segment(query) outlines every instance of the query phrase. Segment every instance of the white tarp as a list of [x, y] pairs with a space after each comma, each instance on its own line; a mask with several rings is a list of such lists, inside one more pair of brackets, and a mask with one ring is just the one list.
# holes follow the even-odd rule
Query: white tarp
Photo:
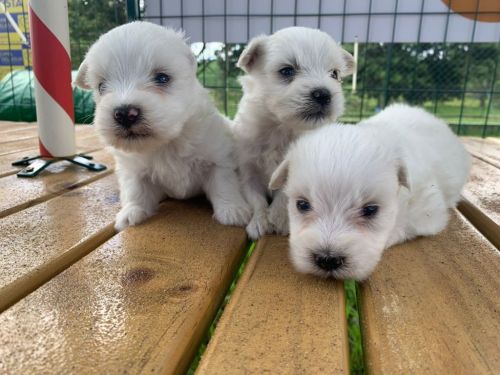
[[331, 34], [337, 41], [352, 42], [357, 38], [359, 42], [418, 42], [443, 42], [446, 38], [446, 42], [500, 42], [500, 23], [473, 21], [453, 12], [440, 0], [372, 0], [371, 13], [369, 8], [370, 0], [346, 0], [344, 12], [344, 0], [323, 0], [320, 7], [320, 0], [149, 0], [145, 0], [145, 17], [148, 21], [184, 29], [191, 42], [215, 42], [244, 43], [250, 38], [263, 33], [268, 34], [285, 27], [295, 25], [319, 28]]

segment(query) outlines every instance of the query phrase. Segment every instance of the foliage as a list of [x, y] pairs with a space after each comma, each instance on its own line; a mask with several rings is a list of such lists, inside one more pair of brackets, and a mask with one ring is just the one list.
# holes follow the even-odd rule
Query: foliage
[[73, 69], [77, 69], [90, 45], [102, 34], [114, 27], [127, 22], [126, 5], [126, 0], [112, 0], [104, 1], [82, 0], [68, 0], [71, 52]]

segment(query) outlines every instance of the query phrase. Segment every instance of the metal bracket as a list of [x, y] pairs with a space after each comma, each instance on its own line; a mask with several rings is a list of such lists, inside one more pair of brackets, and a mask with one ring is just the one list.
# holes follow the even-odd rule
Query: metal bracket
[[92, 162], [93, 157], [85, 154], [79, 154], [71, 157], [55, 158], [46, 159], [39, 156], [32, 157], [26, 156], [19, 160], [12, 163], [12, 166], [24, 166], [26, 167], [17, 173], [17, 177], [29, 177], [27, 178], [35, 177], [51, 164], [60, 161], [65, 160], [96, 172], [105, 170], [107, 167], [103, 164]]

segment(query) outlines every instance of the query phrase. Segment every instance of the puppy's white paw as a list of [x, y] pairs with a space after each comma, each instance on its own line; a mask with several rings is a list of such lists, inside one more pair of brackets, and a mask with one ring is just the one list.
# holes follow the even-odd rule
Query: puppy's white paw
[[265, 213], [255, 213], [246, 228], [247, 234], [252, 240], [256, 240], [266, 234], [271, 233], [272, 228], [269, 222]]
[[289, 221], [287, 209], [278, 209], [275, 207], [271, 206], [268, 218], [270, 225], [275, 233], [279, 235], [289, 235]]
[[115, 222], [115, 226], [114, 226], [117, 231], [123, 231], [126, 227], [136, 225], [142, 222], [152, 215], [141, 207], [134, 205], [130, 205], [132, 206], [127, 206], [122, 208], [118, 214], [117, 214]]
[[251, 215], [251, 211], [249, 207], [246, 203], [242, 201], [236, 204], [228, 204], [220, 205], [214, 208], [214, 216], [216, 220], [220, 223], [225, 225], [244, 226], [249, 222]]

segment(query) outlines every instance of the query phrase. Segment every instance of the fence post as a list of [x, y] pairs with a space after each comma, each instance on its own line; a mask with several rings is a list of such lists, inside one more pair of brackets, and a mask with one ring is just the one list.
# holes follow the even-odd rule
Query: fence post
[[138, 2], [137, 0], [127, 0], [127, 13], [128, 21], [130, 22], [139, 19]]

